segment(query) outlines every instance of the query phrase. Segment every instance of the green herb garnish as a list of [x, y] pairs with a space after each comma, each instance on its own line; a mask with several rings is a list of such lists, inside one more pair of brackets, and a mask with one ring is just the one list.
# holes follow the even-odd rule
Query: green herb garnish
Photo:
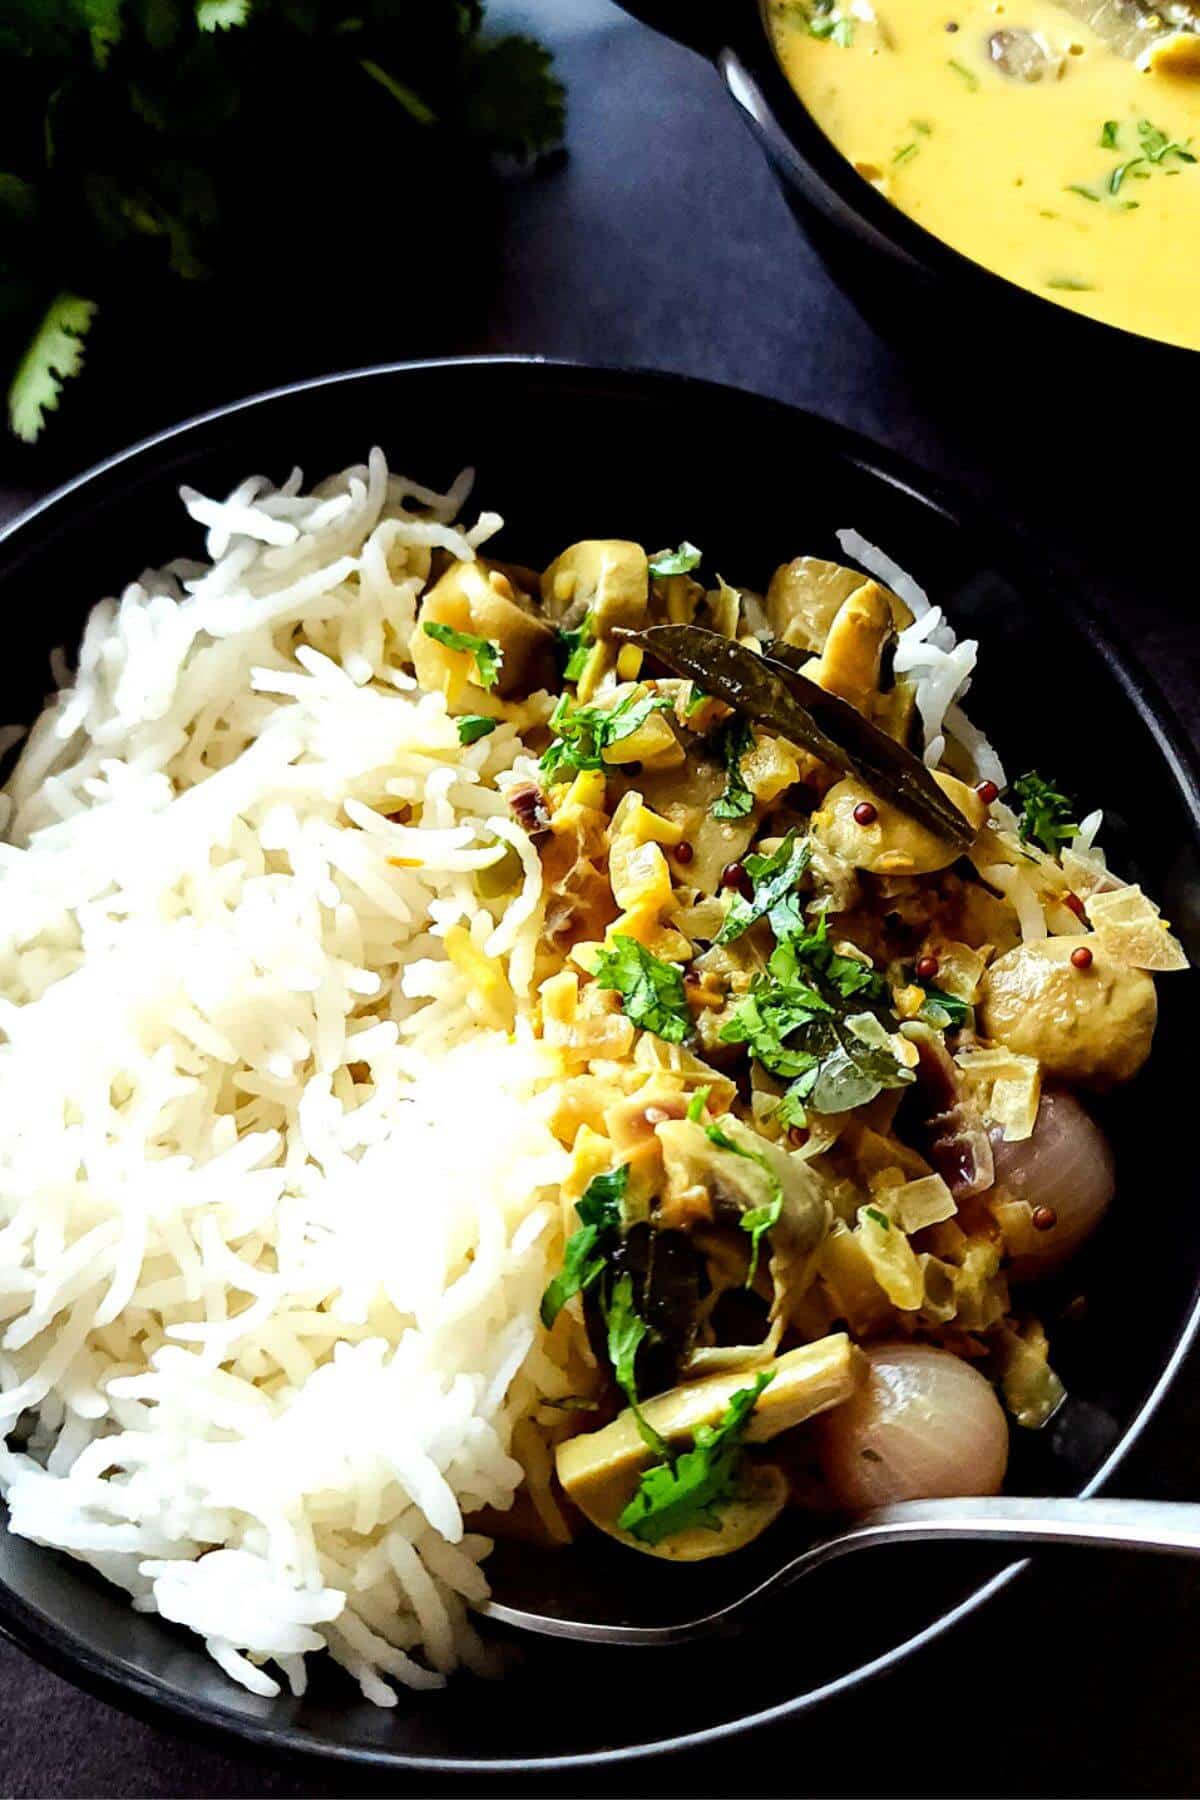
[[432, 639], [454, 651], [470, 655], [474, 659], [479, 685], [488, 692], [495, 686], [503, 660], [503, 651], [499, 644], [474, 634], [460, 631], [437, 621], [425, 620], [422, 626], [424, 633]]
[[754, 796], [741, 774], [741, 761], [745, 753], [753, 747], [753, 736], [749, 727], [740, 715], [734, 715], [721, 730], [721, 753], [726, 771], [726, 783], [724, 791], [715, 802], [712, 809], [713, 816], [722, 819], [736, 819], [748, 815], [754, 807]]
[[711, 1090], [709, 1085], [696, 1090], [689, 1102], [686, 1116], [689, 1122], [697, 1123], [701, 1121], [706, 1108]]
[[918, 152], [919, 146], [914, 140], [896, 150], [892, 160], [893, 165], [902, 164], [912, 159]]
[[623, 934], [616, 934], [610, 947], [602, 949], [597, 957], [594, 978], [599, 987], [621, 993], [624, 1013], [633, 1024], [671, 1043], [681, 1043], [691, 1030], [692, 1022], [679, 966], [656, 957], [635, 939]]
[[[154, 320], [163, 343], [214, 361], [233, 318], [274, 313], [285, 327], [301, 322], [302, 308], [278, 296], [278, 245], [308, 230], [317, 272], [337, 264], [339, 243], [363, 241], [379, 220], [370, 182], [349, 186], [336, 158], [324, 154], [311, 125], [318, 115], [328, 144], [353, 142], [366, 167], [398, 169], [437, 162], [438, 201], [453, 208], [487, 205], [486, 155], [533, 157], [561, 142], [565, 99], [548, 51], [531, 37], [484, 30], [483, 0], [359, 0], [348, 6], [305, 0], [8, 0], [0, 9], [0, 236], [0, 383], [13, 433], [30, 442], [44, 431], [66, 382], [83, 368], [83, 343], [95, 318], [87, 362], [109, 357], [111, 390], [94, 398], [118, 414], [127, 400], [144, 430], [143, 391], [153, 389], [157, 346], [145, 344], [144, 321]], [[246, 172], [275, 162], [292, 176], [273, 193], [270, 231]], [[93, 383], [84, 371], [72, 409], [81, 421]]]
[[771, 855], [751, 854], [744, 857], [742, 865], [752, 882], [753, 892], [749, 899], [736, 892], [732, 893], [729, 909], [716, 941], [720, 944], [731, 943], [764, 917], [770, 922], [778, 938], [802, 923], [794, 892], [811, 859], [811, 846], [806, 839], [798, 839], [792, 830]]
[[1044, 285], [1048, 288], [1075, 292], [1094, 291], [1094, 284], [1082, 281], [1072, 277], [1056, 277], [1047, 279]]
[[1100, 196], [1082, 184], [1073, 183], [1068, 185], [1064, 191], [1072, 192], [1093, 203], [1100, 203]]
[[783, 1206], [783, 1190], [779, 1180], [764, 1154], [751, 1149], [733, 1139], [716, 1123], [705, 1127], [706, 1136], [715, 1146], [753, 1162], [763, 1170], [770, 1184], [770, 1199], [762, 1205], [745, 1211], [740, 1217], [740, 1225], [751, 1237], [751, 1255], [745, 1286], [751, 1288], [756, 1278], [761, 1240], [779, 1221]]
[[957, 1029], [967, 1022], [971, 1008], [959, 997], [918, 978], [916, 983], [924, 992], [926, 999], [919, 1016], [939, 1030]]
[[775, 1372], [763, 1369], [754, 1378], [751, 1385], [734, 1393], [718, 1425], [701, 1427], [694, 1436], [692, 1448], [647, 1469], [641, 1474], [637, 1492], [618, 1517], [619, 1526], [644, 1542], [655, 1545], [687, 1528], [699, 1526], [720, 1531], [722, 1504], [735, 1496], [743, 1441], [753, 1408]]
[[591, 1286], [604, 1270], [622, 1221], [622, 1203], [630, 1175], [629, 1165], [622, 1165], [612, 1171], [592, 1178], [575, 1207], [581, 1226], [566, 1243], [561, 1271], [547, 1286], [541, 1301], [540, 1316], [547, 1329], [551, 1327], [565, 1303], [575, 1295]]
[[496, 719], [482, 715], [470, 714], [459, 716], [455, 721], [460, 744], [469, 745], [492, 733], [500, 722]]
[[649, 571], [652, 576], [664, 578], [690, 573], [699, 565], [702, 559], [702, 552], [685, 539], [674, 552], [665, 552], [649, 561]]
[[948, 60], [947, 66], [958, 75], [972, 92], [978, 91], [980, 84], [979, 78], [974, 73], [958, 60], [953, 58]]
[[565, 653], [563, 680], [577, 682], [583, 673], [595, 641], [595, 625], [593, 615], [589, 609], [576, 629], [559, 629], [557, 634], [559, 643]]
[[891, 1229], [891, 1222], [887, 1215], [875, 1208], [868, 1206], [863, 1209], [865, 1216], [873, 1221], [877, 1226], [886, 1231]]
[[666, 1442], [646, 1420], [640, 1407], [636, 1379], [636, 1360], [638, 1351], [650, 1328], [634, 1306], [632, 1277], [626, 1273], [617, 1280], [605, 1304], [606, 1345], [615, 1380], [627, 1399], [643, 1441], [653, 1454], [662, 1457], [669, 1454]]
[[1184, 163], [1195, 163], [1196, 157], [1190, 150], [1191, 139], [1180, 141], [1171, 139], [1148, 120], [1143, 119], [1138, 122], [1137, 130], [1144, 157], [1153, 164], [1159, 164], [1168, 156], [1173, 156]]
[[1022, 808], [1019, 819], [1019, 835], [1022, 842], [1034, 841], [1052, 856], [1058, 856], [1062, 846], [1077, 837], [1079, 828], [1071, 816], [1074, 810], [1072, 802], [1034, 770], [1017, 779], [1013, 784], [1013, 791]]
[[1107, 149], [1118, 148], [1118, 136], [1119, 126], [1116, 120], [1108, 120], [1103, 123], [1099, 140], [1100, 147]]
[[1124, 180], [1129, 173], [1139, 166], [1146, 159], [1140, 156], [1128, 159], [1117, 165], [1112, 171], [1108, 180], [1108, 192], [1114, 196], [1119, 193]]
[[612, 707], [573, 706], [567, 695], [561, 696], [548, 723], [557, 736], [540, 758], [540, 770], [545, 779], [552, 780], [565, 773], [605, 767], [603, 750], [633, 734], [653, 712], [671, 710], [673, 702], [668, 697], [650, 693], [639, 696], [635, 689]]

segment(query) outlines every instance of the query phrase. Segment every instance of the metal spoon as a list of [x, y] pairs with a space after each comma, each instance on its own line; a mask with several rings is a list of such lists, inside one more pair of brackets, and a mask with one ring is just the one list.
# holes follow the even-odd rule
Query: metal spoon
[[[1200, 1504], [1111, 1499], [1026, 1498], [1002, 1496], [911, 1501], [870, 1510], [844, 1529], [812, 1543], [764, 1575], [758, 1564], [747, 1587], [707, 1612], [662, 1623], [636, 1623], [625, 1619], [607, 1620], [579, 1616], [578, 1593], [572, 1605], [570, 1578], [547, 1588], [544, 1611], [510, 1603], [504, 1599], [504, 1580], [480, 1611], [491, 1620], [537, 1634], [596, 1644], [650, 1647], [679, 1645], [745, 1627], [762, 1604], [831, 1560], [860, 1550], [904, 1544], [970, 1541], [979, 1544], [1067, 1544], [1200, 1555]], [[644, 1608], [648, 1584], [634, 1582], [637, 1610]], [[687, 1581], [688, 1571], [668, 1571]]]

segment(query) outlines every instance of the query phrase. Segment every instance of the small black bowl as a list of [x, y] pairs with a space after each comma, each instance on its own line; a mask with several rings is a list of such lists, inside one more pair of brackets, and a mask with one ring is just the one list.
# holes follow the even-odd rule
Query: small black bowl
[[916, 223], [860, 176], [812, 118], [779, 67], [763, 17], [761, 0], [619, 0], [626, 11], [713, 61], [776, 172], [789, 207], [839, 286], [878, 333], [969, 392], [974, 406], [1005, 395], [1025, 415], [1062, 416], [1065, 398], [1086, 404], [1100, 389], [1105, 410], [1139, 410], [1145, 381], [1167, 381], [1167, 393], [1200, 385], [1200, 354], [1084, 316], [986, 269]]
[[[1189, 754], [1151, 687], [1034, 553], [966, 502], [931, 490], [917, 473], [838, 427], [765, 399], [685, 378], [501, 359], [366, 369], [277, 391], [202, 417], [140, 445], [64, 488], [0, 535], [0, 600], [7, 650], [0, 664], [0, 721], [32, 717], [47, 686], [51, 646], [75, 643], [87, 606], [154, 563], [200, 548], [175, 494], [181, 480], [221, 494], [252, 469], [281, 480], [296, 461], [315, 479], [383, 445], [392, 463], [431, 483], [447, 482], [465, 460], [478, 466], [477, 501], [506, 515], [503, 549], [516, 560], [538, 564], [577, 536], [617, 534], [656, 544], [699, 540], [709, 567], [760, 588], [777, 562], [800, 551], [838, 556], [834, 528], [851, 525], [890, 551], [983, 647], [971, 711], [1011, 759], [1055, 773], [1087, 805], [1104, 802], [1115, 865], [1138, 874], [1189, 940], [1200, 943], [1200, 784]], [[317, 1671], [306, 1699], [266, 1701], [229, 1684], [190, 1634], [130, 1610], [123, 1597], [81, 1566], [0, 1530], [0, 1631], [59, 1673], [133, 1712], [256, 1747], [392, 1774], [405, 1767], [480, 1773], [596, 1764], [716, 1740], [764, 1720], [796, 1715], [903, 1658], [992, 1596], [1022, 1565], [973, 1552], [899, 1552], [888, 1562], [849, 1561], [807, 1582], [736, 1651], [617, 1652], [532, 1643], [506, 1683], [485, 1686], [465, 1676], [442, 1695], [402, 1696], [394, 1711], [371, 1708], [336, 1671]], [[1055, 1354], [1072, 1396], [1049, 1430], [1017, 1445], [1013, 1488], [1088, 1493], [1111, 1477], [1175, 1375], [1199, 1322], [1200, 1212], [1171, 1130], [1144, 1126], [1191, 1117], [1196, 976], [1164, 980], [1161, 1034], [1147, 1087], [1130, 1091], [1109, 1122], [1125, 1152], [1125, 1191], [1078, 1277], [1090, 1297], [1086, 1320], [1055, 1332]], [[607, 1579], [644, 1582], [646, 1565], [629, 1557]], [[1154, 1201], [1153, 1280], [1144, 1258], [1149, 1202]], [[710, 1578], [674, 1569], [680, 1585]]]

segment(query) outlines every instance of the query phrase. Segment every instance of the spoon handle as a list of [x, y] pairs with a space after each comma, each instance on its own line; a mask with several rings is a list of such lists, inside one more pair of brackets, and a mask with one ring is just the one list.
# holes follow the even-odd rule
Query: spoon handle
[[912, 1501], [873, 1509], [837, 1536], [813, 1548], [820, 1561], [860, 1548], [918, 1542], [962, 1540], [1019, 1544], [1081, 1544], [1113, 1549], [1137, 1549], [1200, 1555], [1200, 1504], [1129, 1499], [991, 1496]]

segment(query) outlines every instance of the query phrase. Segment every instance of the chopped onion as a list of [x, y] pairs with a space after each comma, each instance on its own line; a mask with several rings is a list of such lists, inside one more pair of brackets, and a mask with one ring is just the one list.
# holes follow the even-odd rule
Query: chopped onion
[[878, 1346], [869, 1351], [870, 1376], [855, 1396], [820, 1419], [820, 1456], [824, 1476], [838, 1504], [850, 1511], [911, 1499], [996, 1493], [1002, 1484], [1008, 1459], [1008, 1426], [1001, 1406], [989, 1382], [969, 1364], [945, 1351], [921, 1344], [902, 1342]]
[[[1012, 1259], [1007, 1271], [1015, 1282], [1035, 1279], [1057, 1270], [1097, 1228], [1112, 1198], [1115, 1185], [1113, 1157], [1106, 1137], [1083, 1107], [1069, 1092], [1049, 1090], [1043, 1093], [1033, 1134], [1023, 1141], [1005, 1141], [999, 1131], [993, 1135], [993, 1156], [997, 1189], [1005, 1190], [995, 1209]], [[1047, 1208], [1055, 1216], [1046, 1229], [1036, 1230], [1032, 1219], [1038, 1208]]]

